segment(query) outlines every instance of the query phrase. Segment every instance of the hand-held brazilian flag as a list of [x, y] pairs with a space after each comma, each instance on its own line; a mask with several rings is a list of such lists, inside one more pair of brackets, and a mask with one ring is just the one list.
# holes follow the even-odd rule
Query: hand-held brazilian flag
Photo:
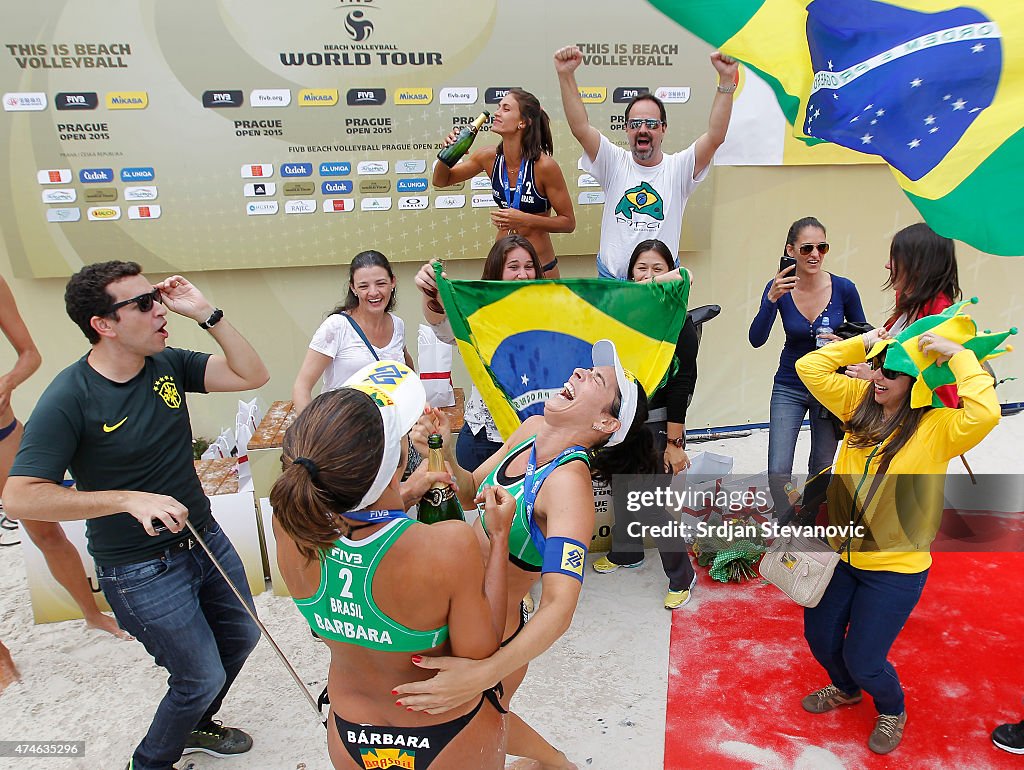
[[436, 268], [438, 289], [466, 366], [488, 407], [502, 436], [508, 437], [527, 416], [543, 413], [544, 402], [561, 390], [575, 368], [592, 368], [592, 344], [601, 339], [613, 340], [624, 368], [630, 371], [650, 395], [659, 386], [672, 360], [686, 312], [689, 284], [684, 270], [684, 280], [641, 284], [598, 279], [515, 281], [451, 281], [440, 276], [440, 264]]
[[810, 144], [825, 141], [884, 158], [915, 207], [934, 230], [995, 255], [1024, 255], [1024, 198], [1019, 193], [1019, 181], [1024, 175], [1024, 2], [1013, 0], [895, 0], [891, 3], [865, 0], [649, 0], [656, 8], [705, 41], [742, 61], [770, 84], [796, 137]]

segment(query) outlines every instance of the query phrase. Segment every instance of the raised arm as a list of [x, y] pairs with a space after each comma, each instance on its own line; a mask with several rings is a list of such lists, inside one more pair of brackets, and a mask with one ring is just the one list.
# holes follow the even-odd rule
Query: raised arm
[[[765, 290], [757, 313], [751, 323], [748, 333], [749, 342], [755, 349], [763, 346], [768, 340], [778, 310], [777, 300], [780, 295], [773, 296], [773, 292], [780, 281], [781, 272], [773, 282], [769, 283]], [[795, 276], [792, 280], [795, 286]]]
[[[439, 161], [435, 163], [432, 176], [432, 183], [434, 187], [444, 187], [468, 180], [493, 166], [496, 150], [495, 145], [468, 153], [452, 168]], [[454, 142], [458, 135], [458, 131], [454, 129], [445, 139], [446, 147]]]
[[[250, 344], [227, 319], [223, 317], [208, 329], [224, 354], [211, 356], [207, 365], [204, 386], [208, 392], [234, 392], [254, 389], [263, 386], [269, 379], [269, 374], [262, 360]], [[179, 275], [173, 275], [155, 286], [160, 290], [165, 306], [171, 311], [189, 318], [199, 323], [205, 322], [213, 316], [215, 309], [195, 286]]]
[[801, 357], [795, 364], [796, 372], [813, 397], [840, 419], [847, 421], [870, 386], [866, 381], [853, 379], [837, 372], [840, 367], [864, 362], [866, 353], [878, 339], [889, 336], [884, 329], [876, 329], [866, 334], [830, 343]]
[[19, 312], [13, 295], [7, 282], [0, 275], [0, 328], [17, 353], [17, 358], [12, 369], [0, 377], [0, 416], [8, 409], [12, 392], [40, 367], [41, 357]]
[[563, 109], [572, 134], [580, 144], [591, 162], [595, 161], [600, 145], [601, 133], [590, 124], [586, 109], [579, 94], [575, 73], [583, 59], [581, 51], [575, 46], [565, 46], [554, 53], [554, 61], [556, 72], [558, 76]]
[[694, 176], [695, 180], [707, 168], [718, 148], [724, 143], [731, 117], [734, 93], [736, 89], [738, 70], [738, 64], [735, 60], [717, 51], [711, 54], [711, 61], [718, 75], [719, 81], [710, 113], [708, 130], [698, 138], [695, 144], [695, 155]]
[[919, 337], [919, 349], [923, 352], [936, 354], [938, 365], [949, 367], [956, 379], [957, 392], [963, 403], [963, 408], [950, 408], [938, 410], [938, 419], [933, 422], [935, 426], [935, 440], [932, 445], [935, 455], [951, 459], [973, 448], [999, 423], [1001, 411], [992, 376], [982, 368], [975, 355], [958, 344], [931, 332], [926, 332]]

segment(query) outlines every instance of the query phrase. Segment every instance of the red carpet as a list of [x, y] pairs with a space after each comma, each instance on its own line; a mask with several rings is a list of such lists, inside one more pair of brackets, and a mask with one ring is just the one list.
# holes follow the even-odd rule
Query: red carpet
[[780, 770], [967, 768], [974, 770], [1024, 768], [1024, 758], [994, 748], [988, 734], [997, 724], [1024, 719], [1024, 590], [1024, 553], [945, 553], [937, 554], [921, 600], [890, 653], [906, 692], [908, 721], [902, 746], [886, 757], [875, 755], [866, 746], [876, 713], [867, 695], [862, 703], [817, 716], [804, 712], [799, 698], [829, 682], [803, 640], [802, 610], [772, 586], [758, 580], [739, 585], [717, 584], [699, 567], [699, 607], [673, 613], [666, 726], [665, 770], [774, 768]]

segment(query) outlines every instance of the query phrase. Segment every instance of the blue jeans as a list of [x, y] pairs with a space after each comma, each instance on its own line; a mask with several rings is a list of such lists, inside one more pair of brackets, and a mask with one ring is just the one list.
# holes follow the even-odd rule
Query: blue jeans
[[825, 669], [834, 685], [850, 696], [862, 690], [871, 695], [879, 714], [899, 715], [905, 710], [903, 690], [894, 667], [887, 659], [888, 652], [920, 598], [929, 571], [908, 574], [885, 571], [862, 570], [840, 561], [818, 606], [804, 610], [805, 637], [815, 658]]
[[[180, 757], [192, 729], [207, 723], [219, 710], [221, 702], [259, 638], [258, 629], [199, 544], [188, 551], [169, 552], [144, 562], [117, 566], [96, 566], [100, 585], [121, 627], [137, 638], [159, 665], [169, 671], [168, 690], [160, 703], [148, 731], [133, 755], [135, 770], [168, 770]], [[240, 559], [229, 540], [214, 521], [202, 537], [254, 612], [254, 606]]]
[[[827, 417], [821, 417], [822, 407], [806, 390], [776, 383], [773, 387], [770, 405], [768, 460], [769, 486], [778, 519], [783, 523], [790, 521], [794, 514], [785, 492], [785, 485], [791, 482], [796, 444], [805, 415], [810, 414], [811, 445], [808, 466], [808, 479], [833, 464], [838, 443], [832, 421]], [[825, 500], [825, 493], [831, 474], [826, 473], [806, 486], [804, 493], [804, 509], [816, 516], [819, 505]]]
[[473, 434], [468, 424], [464, 423], [459, 433], [456, 446], [456, 459], [460, 467], [468, 471], [473, 472], [491, 457], [495, 453], [502, 448], [503, 443], [488, 440], [485, 428], [481, 428], [477, 434]]

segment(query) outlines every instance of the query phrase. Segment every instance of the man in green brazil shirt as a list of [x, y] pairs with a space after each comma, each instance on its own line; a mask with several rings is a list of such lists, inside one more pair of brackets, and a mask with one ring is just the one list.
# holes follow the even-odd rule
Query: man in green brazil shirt
[[[243, 732], [212, 721], [226, 693], [260, 636], [257, 628], [186, 527], [186, 517], [253, 608], [240, 558], [214, 519], [194, 468], [186, 392], [243, 391], [261, 387], [270, 377], [254, 349], [188, 280], [176, 275], [153, 285], [134, 262], [113, 261], [86, 266], [69, 280], [65, 294], [67, 312], [93, 345], [87, 354], [58, 374], [42, 395], [29, 421], [2, 498], [10, 517], [55, 521], [86, 519], [88, 544], [103, 592], [121, 626], [143, 643], [157, 663], [169, 671], [168, 688], [147, 732], [127, 765], [132, 770], [169, 770], [183, 753], [201, 751], [223, 757], [249, 750], [253, 740]], [[197, 321], [218, 343], [222, 354], [216, 355], [166, 347], [168, 311]], [[68, 469], [77, 484], [74, 490], [61, 485]]]

